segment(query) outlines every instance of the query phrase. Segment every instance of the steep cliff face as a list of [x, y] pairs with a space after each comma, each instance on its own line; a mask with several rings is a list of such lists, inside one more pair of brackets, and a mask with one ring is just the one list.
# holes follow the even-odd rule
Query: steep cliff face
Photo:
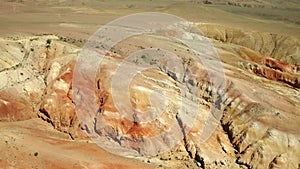
[[48, 79], [50, 82], [47, 87], [46, 92], [41, 102], [38, 115], [43, 119], [51, 123], [57, 130], [62, 131], [68, 133], [73, 137], [77, 134], [75, 129], [78, 129], [79, 125], [75, 111], [75, 107], [72, 101], [72, 92], [71, 88], [72, 82], [74, 62], [69, 63], [65, 69], [61, 69], [61, 74], [56, 77], [53, 75], [55, 70], [54, 66], [59, 65], [57, 62], [54, 62], [51, 67], [53, 67], [48, 75]]
[[[1, 45], [1, 54], [5, 60], [1, 60], [0, 85], [0, 121], [22, 120], [38, 117], [50, 123], [55, 129], [70, 134], [73, 138], [82, 139], [84, 131], [94, 136], [105, 138], [100, 144], [118, 154], [132, 154], [146, 156], [150, 154], [155, 155], [144, 159], [148, 162], [164, 168], [295, 168], [299, 168], [300, 162], [300, 136], [298, 132], [300, 103], [298, 54], [295, 46], [288, 46], [289, 42], [277, 42], [283, 47], [265, 46], [261, 44], [271, 44], [278, 40], [279, 35], [252, 35], [248, 37], [243, 33], [237, 34], [238, 30], [233, 30], [231, 35], [226, 27], [226, 34], [219, 34], [207, 28], [208, 36], [214, 39], [214, 45], [218, 51], [222, 67], [209, 68], [197, 58], [198, 56], [180, 43], [156, 36], [133, 37], [115, 46], [112, 52], [107, 53], [101, 64], [95, 81], [94, 92], [97, 99], [98, 111], [93, 113], [88, 119], [90, 123], [86, 124], [76, 116], [74, 99], [72, 85], [74, 69], [79, 49], [66, 43], [60, 42], [56, 36], [27, 37], [7, 40], [2, 38]], [[179, 61], [157, 56], [138, 55], [128, 60], [124, 58], [137, 50], [145, 48], [160, 49], [168, 50], [177, 55]], [[138, 65], [147, 65], [152, 67], [146, 70], [141, 71], [134, 76], [126, 88], [121, 85], [127, 81], [126, 76], [116, 76], [121, 64], [128, 69]], [[210, 80], [208, 70], [219, 72], [223, 72], [222, 85], [213, 84]], [[202, 56], [204, 60], [218, 61], [218, 58]], [[129, 111], [127, 102], [137, 111]], [[116, 82], [120, 83], [120, 88], [111, 84]], [[261, 36], [268, 36], [267, 40], [261, 40]], [[82, 80], [83, 85], [90, 82]], [[125, 98], [124, 91], [130, 96]], [[114, 82], [114, 76], [119, 78]], [[189, 113], [192, 116], [182, 116]], [[247, 38], [253, 39], [250, 43]]]
[[282, 82], [299, 89], [300, 88], [300, 84], [299, 79], [300, 81], [300, 76], [299, 69], [300, 71], [300, 66], [297, 66], [278, 61], [271, 58], [265, 58], [263, 62], [264, 63], [258, 64], [260, 63], [242, 63], [243, 67], [247, 70], [259, 76], [261, 76], [271, 80]]

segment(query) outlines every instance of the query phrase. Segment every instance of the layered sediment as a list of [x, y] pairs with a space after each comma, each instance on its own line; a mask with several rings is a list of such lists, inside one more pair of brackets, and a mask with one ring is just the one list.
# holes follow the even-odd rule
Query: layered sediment
[[[55, 129], [69, 134], [74, 140], [81, 140], [85, 132], [107, 139], [103, 144], [110, 144], [125, 148], [141, 156], [158, 153], [158, 155], [146, 158], [148, 162], [164, 168], [299, 168], [300, 162], [300, 136], [298, 131], [300, 102], [300, 90], [298, 47], [289, 44], [297, 44], [293, 38], [283, 38], [282, 36], [259, 33], [246, 33], [239, 30], [217, 27], [216, 30], [206, 25], [205, 35], [211, 38], [219, 54], [219, 58], [207, 58], [204, 54], [202, 59], [221, 61], [223, 67], [210, 69], [224, 73], [221, 86], [213, 83], [204, 63], [197, 59], [197, 55], [178, 42], [172, 42], [168, 39], [155, 36], [133, 37], [117, 45], [112, 51], [106, 55], [99, 68], [99, 72], [95, 80], [95, 95], [97, 99], [98, 111], [93, 113], [89, 124], [85, 124], [76, 116], [74, 98], [72, 87], [74, 68], [80, 50], [76, 47], [60, 41], [56, 36], [23, 37], [14, 39], [1, 39], [1, 52], [4, 56], [0, 63], [1, 90], [0, 95], [0, 121], [19, 121], [38, 117], [51, 124]], [[126, 61], [127, 66], [150, 65], [154, 67], [138, 73], [129, 84], [128, 92], [130, 97], [126, 98], [135, 109], [140, 110], [124, 118], [124, 112], [117, 107], [127, 107], [125, 103], [121, 102], [116, 105], [113, 94], [116, 90], [112, 84], [116, 72], [121, 64], [129, 54], [142, 48], [158, 48], [171, 51], [179, 57], [182, 62], [175, 62], [157, 57], [138, 56], [131, 60]], [[173, 127], [176, 129], [172, 133], [162, 134]], [[167, 68], [162, 65], [181, 68], [176, 70]], [[183, 114], [193, 114], [189, 117], [182, 116], [181, 110], [185, 110]], [[160, 150], [169, 150], [164, 152], [156, 153]], [[148, 139], [156, 135], [157, 139]], [[198, 139], [205, 138], [204, 142]]]

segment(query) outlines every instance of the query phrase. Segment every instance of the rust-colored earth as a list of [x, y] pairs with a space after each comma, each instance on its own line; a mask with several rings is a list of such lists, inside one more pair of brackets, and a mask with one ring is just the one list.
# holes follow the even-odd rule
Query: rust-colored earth
[[[298, 0], [278, 1], [265, 0], [257, 1], [235, 0], [167, 1], [149, 0], [137, 1], [56, 0], [52, 1], [36, 0], [4, 0], [0, 5], [0, 154], [0, 168], [102, 168], [106, 169], [149, 168], [238, 168], [272, 168], [300, 169], [300, 163], [300, 49], [299, 4]], [[168, 38], [155, 35], [144, 35], [131, 37], [119, 43], [105, 55], [95, 79], [88, 79], [89, 72], [84, 72], [79, 79], [75, 73], [78, 57], [89, 37], [101, 26], [121, 16], [144, 11], [164, 12], [179, 16], [196, 24], [192, 29], [200, 29], [199, 36], [207, 37], [217, 52], [219, 58], [201, 53], [203, 59], [222, 63], [223, 70], [218, 67], [208, 68], [191, 49], [181, 43]], [[113, 76], [127, 56], [137, 51], [150, 48], [170, 51], [180, 58], [181, 62], [142, 55], [125, 62], [130, 66], [152, 65], [158, 67], [140, 72], [131, 80], [128, 91], [130, 98], [123, 98], [121, 90], [116, 90], [111, 85]], [[81, 100], [81, 94], [90, 91], [95, 95], [97, 111], [77, 115], [76, 111], [79, 101], [90, 101], [93, 97]], [[118, 109], [112, 92], [117, 92], [121, 99], [126, 99], [135, 108], [130, 118], [124, 117], [123, 110]], [[224, 87], [211, 83], [208, 69], [214, 72], [224, 72]], [[180, 105], [187, 113], [196, 114], [192, 119], [179, 114]], [[211, 134], [204, 142], [199, 141], [203, 134]], [[73, 88], [73, 83], [81, 84], [80, 92]], [[213, 132], [203, 132], [202, 129], [208, 125]], [[124, 101], [119, 103], [124, 111], [128, 110]], [[138, 122], [144, 118], [153, 120], [148, 123]], [[164, 131], [169, 131], [175, 127], [171, 134], [163, 135]], [[102, 46], [95, 46], [94, 50], [99, 51]], [[184, 68], [183, 73], [178, 73], [178, 68]], [[212, 108], [221, 114], [211, 113]], [[177, 32], [170, 32], [170, 36], [175, 36]], [[117, 81], [122, 85], [124, 79]], [[151, 104], [157, 105], [152, 110]], [[164, 68], [164, 64], [172, 68]], [[152, 113], [148, 117], [147, 110]]]

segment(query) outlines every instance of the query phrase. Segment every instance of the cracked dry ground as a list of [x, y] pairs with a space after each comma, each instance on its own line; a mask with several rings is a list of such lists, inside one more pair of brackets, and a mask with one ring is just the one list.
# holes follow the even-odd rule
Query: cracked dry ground
[[[55, 36], [29, 36], [0, 39], [1, 60], [0, 85], [0, 133], [1, 141], [0, 168], [7, 168], [193, 168], [277, 168], [296, 169], [300, 167], [300, 135], [299, 131], [300, 111], [300, 93], [299, 40], [294, 38], [265, 33], [247, 32], [230, 28], [216, 27], [209, 25], [199, 25], [206, 35], [210, 38], [217, 50], [224, 69], [226, 86], [222, 90], [210, 83], [207, 73], [203, 64], [197, 60], [195, 54], [185, 46], [166, 38], [155, 36], [140, 36], [130, 38], [116, 46], [111, 53], [107, 54], [100, 67], [101, 73], [97, 75], [95, 88], [100, 114], [93, 114], [94, 123], [90, 126], [79, 122], [75, 112], [72, 84], [74, 66], [80, 49], [75, 46], [61, 41]], [[158, 120], [146, 125], [127, 120], [122, 117], [113, 102], [110, 83], [114, 72], [119, 64], [129, 54], [137, 50], [150, 47], [165, 49], [174, 53], [184, 61], [180, 64], [185, 70], [185, 74], [178, 74], [175, 70], [163, 68], [151, 59], [143, 58], [137, 58], [127, 64], [157, 64], [159, 69], [149, 69], [135, 76], [130, 85], [130, 103], [140, 110], [146, 110], [150, 107], [149, 96], [152, 91], [165, 91], [165, 96], [169, 103]], [[152, 157], [134, 158], [121, 157], [110, 153], [100, 148], [87, 137], [85, 131], [104, 136], [114, 144], [137, 150], [129, 141], [134, 138], [149, 137], [157, 134], [174, 124], [184, 128], [179, 122], [187, 119], [178, 116], [178, 103], [180, 99], [186, 100], [185, 109], [189, 111], [196, 111], [197, 115], [192, 123], [190, 132], [184, 133], [180, 130], [179, 134], [185, 135], [181, 142], [167, 152]], [[222, 117], [211, 137], [202, 144], [198, 140], [210, 111], [212, 96], [220, 96], [219, 107], [222, 112]], [[145, 153], [155, 151], [157, 147], [164, 147], [173, 138], [166, 138], [162, 141], [148, 144], [153, 146], [141, 147], [139, 151]], [[109, 124], [105, 127], [101, 128], [101, 120], [105, 119]], [[174, 65], [168, 60], [164, 60], [160, 63]], [[218, 59], [216, 58], [207, 58], [204, 54], [204, 59]], [[48, 38], [51, 41], [47, 47]], [[87, 83], [83, 81], [78, 83]]]

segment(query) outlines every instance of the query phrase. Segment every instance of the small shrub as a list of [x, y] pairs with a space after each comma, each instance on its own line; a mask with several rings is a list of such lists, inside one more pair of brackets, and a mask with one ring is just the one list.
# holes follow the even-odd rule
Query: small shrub
[[34, 156], [38, 156], [38, 152], [36, 152], [35, 151]]
[[51, 40], [52, 39], [47, 39], [46, 43], [46, 47], [47, 49], [50, 48]]
[[150, 65], [152, 65], [156, 64], [156, 60], [151, 59], [153, 60], [150, 61]]
[[51, 39], [47, 39], [46, 43], [49, 44], [51, 44]]

